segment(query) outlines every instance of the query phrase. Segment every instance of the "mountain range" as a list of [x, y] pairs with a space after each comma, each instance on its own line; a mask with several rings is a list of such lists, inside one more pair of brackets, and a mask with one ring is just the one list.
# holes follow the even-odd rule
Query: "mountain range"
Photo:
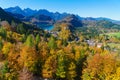
[[[22, 9], [18, 6], [14, 7], [11, 7], [3, 9], [7, 12], [10, 12], [14, 14], [17, 14], [25, 16], [28, 16], [39, 15], [37, 14], [41, 15], [45, 15], [49, 16], [55, 20], [59, 20], [63, 19], [63, 18], [68, 16], [73, 14], [65, 13], [54, 12], [56, 13], [52, 12], [51, 12], [45, 9], [33, 10], [29, 8]], [[114, 22], [119, 22], [117, 20], [113, 20], [109, 18], [101, 17], [96, 18], [90, 17], [81, 17], [78, 15], [75, 16], [82, 20], [84, 19], [87, 20], [106, 20]]]
[[3, 10], [6, 11], [9, 16], [13, 16], [16, 19], [18, 19], [23, 22], [29, 24], [27, 23], [35, 25], [38, 27], [45, 26], [50, 26], [55, 24], [64, 23], [62, 22], [72, 24], [69, 26], [76, 27], [91, 26], [95, 26], [108, 27], [119, 26], [120, 22], [120, 21], [114, 20], [108, 18], [100, 17], [96, 18], [90, 17], [82, 17], [78, 15], [74, 14], [67, 13], [51, 12], [45, 9], [33, 10], [29, 8], [23, 9], [22, 9], [18, 6], [14, 7], [10, 7]]
[[20, 14], [26, 17], [36, 15], [45, 15], [49, 16], [54, 19], [57, 20], [59, 20], [69, 15], [71, 14], [66, 13], [62, 13], [62, 14], [58, 12], [52, 13], [54, 12], [49, 12], [49, 11], [45, 9], [35, 10], [29, 9], [31, 8], [22, 9], [18, 6], [14, 7], [12, 7], [4, 9], [6, 12], [10, 12], [14, 14]]

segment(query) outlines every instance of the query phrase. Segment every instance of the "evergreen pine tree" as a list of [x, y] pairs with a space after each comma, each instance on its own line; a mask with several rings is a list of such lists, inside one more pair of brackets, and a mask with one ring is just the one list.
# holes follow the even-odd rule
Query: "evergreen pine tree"
[[26, 40], [25, 45], [30, 46], [28, 47], [33, 47], [34, 45], [34, 40], [32, 35], [29, 35]]
[[58, 48], [57, 47], [55, 40], [55, 38], [53, 37], [51, 37], [48, 43], [49, 48], [54, 49]]

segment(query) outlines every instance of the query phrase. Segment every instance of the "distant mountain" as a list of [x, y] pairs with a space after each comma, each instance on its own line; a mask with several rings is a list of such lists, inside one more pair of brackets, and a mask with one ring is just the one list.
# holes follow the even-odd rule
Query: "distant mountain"
[[120, 22], [120, 21], [111, 19], [109, 18], [101, 17], [95, 18], [91, 17], [87, 17], [85, 18], [81, 18], [81, 20], [94, 21], [105, 21], [103, 20], [111, 22], [115, 24], [118, 24], [119, 26]]
[[21, 14], [14, 13], [14, 14], [10, 12], [7, 12], [7, 13], [15, 18], [20, 19], [21, 20], [25, 18], [26, 17]]
[[[68, 27], [66, 28], [70, 29], [70, 31], [74, 31], [75, 29], [75, 28], [79, 27], [83, 27], [82, 19], [81, 21], [77, 16], [73, 15], [68, 15], [70, 16], [65, 17], [62, 19], [57, 21], [54, 25], [56, 27], [53, 29], [58, 31], [62, 28], [60, 27]], [[64, 24], [68, 26], [59, 26], [61, 25]]]
[[1, 8], [0, 9], [0, 20], [4, 21], [5, 20], [9, 22], [10, 23], [13, 21], [17, 23], [20, 23], [20, 20], [17, 19], [12, 16], [6, 12]]
[[82, 20], [80, 20], [74, 15], [70, 15], [68, 16], [63, 19], [57, 22], [60, 23], [67, 23], [71, 25], [69, 26], [76, 27], [82, 27], [83, 25], [81, 21]]
[[118, 20], [114, 20], [109, 18], [99, 17], [100, 18], [96, 18], [96, 20], [106, 20], [116, 24], [120, 25], [120, 21]]
[[15, 14], [20, 14], [24, 16], [30, 16], [38, 12], [36, 11], [38, 10], [33, 10], [29, 8], [27, 8], [23, 10], [18, 6], [14, 7], [12, 7], [4, 9], [7, 13], [8, 12]]
[[25, 14], [25, 16], [29, 16], [33, 15], [37, 13], [37, 10], [33, 10], [29, 8], [24, 9], [23, 11]]
[[10, 12], [14, 14], [20, 14], [25, 16], [25, 12], [18, 6], [14, 7], [12, 7], [4, 9], [6, 12]]
[[54, 12], [49, 12], [48, 10], [42, 9], [38, 11], [35, 15], [42, 14], [40, 15], [45, 15], [49, 16], [55, 20], [60, 20], [72, 14], [65, 13], [61, 13], [57, 12], [53, 13]]

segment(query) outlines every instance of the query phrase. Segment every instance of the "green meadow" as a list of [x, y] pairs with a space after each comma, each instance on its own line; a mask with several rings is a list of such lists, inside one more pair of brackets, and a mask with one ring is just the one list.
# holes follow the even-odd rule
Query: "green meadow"
[[113, 37], [120, 38], [120, 32], [116, 32], [112, 33], [108, 33], [104, 34], [110, 36], [108, 37]]

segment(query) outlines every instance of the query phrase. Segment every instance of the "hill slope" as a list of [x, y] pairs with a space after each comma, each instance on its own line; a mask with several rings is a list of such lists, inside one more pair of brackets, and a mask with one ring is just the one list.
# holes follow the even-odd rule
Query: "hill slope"
[[5, 20], [9, 22], [10, 23], [13, 21], [17, 23], [20, 23], [20, 20], [17, 19], [7, 13], [1, 8], [0, 9], [0, 18], [2, 21]]

